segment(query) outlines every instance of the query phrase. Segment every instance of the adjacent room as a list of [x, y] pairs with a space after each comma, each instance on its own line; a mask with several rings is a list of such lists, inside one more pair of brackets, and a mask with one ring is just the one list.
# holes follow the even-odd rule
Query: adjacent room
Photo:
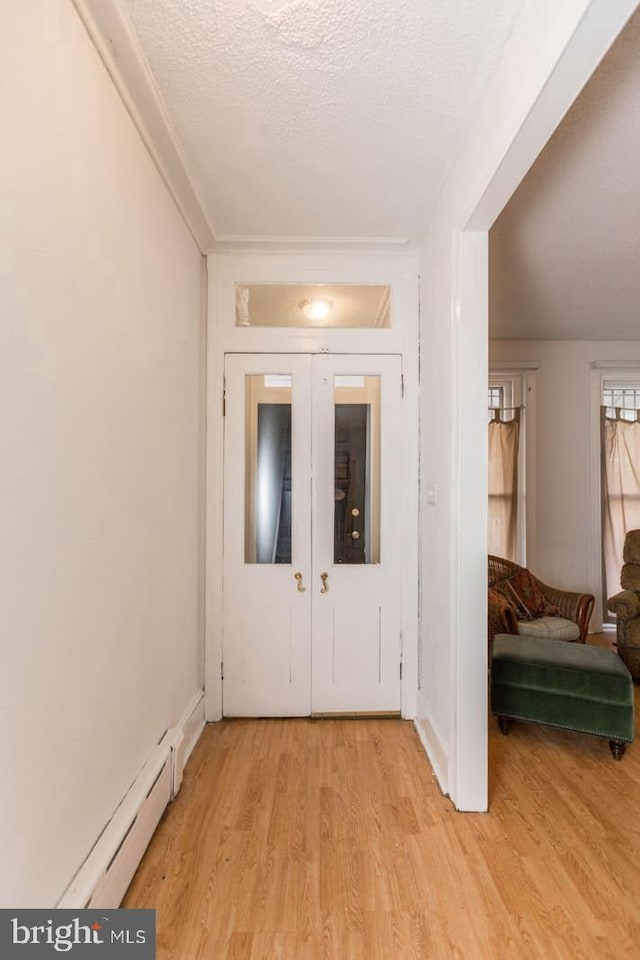
[[[640, 470], [635, 424], [640, 403], [640, 335], [638, 261], [640, 254], [640, 197], [637, 190], [636, 160], [640, 153], [640, 58], [640, 16], [636, 13], [588, 83], [490, 231], [490, 362], [490, 407], [513, 407], [505, 416], [519, 419], [518, 492], [507, 510], [507, 522], [496, 516], [500, 529], [488, 551], [530, 566], [545, 582], [593, 594], [597, 600], [589, 630], [597, 632], [612, 621], [605, 600], [618, 591], [625, 532], [640, 526]], [[607, 408], [603, 429], [623, 434], [604, 443], [611, 460], [604, 472], [601, 431], [601, 407]], [[614, 447], [632, 457], [629, 463], [611, 459]], [[509, 441], [493, 441], [496, 449], [513, 442], [514, 426]], [[601, 478], [608, 478], [608, 489], [602, 489]]]

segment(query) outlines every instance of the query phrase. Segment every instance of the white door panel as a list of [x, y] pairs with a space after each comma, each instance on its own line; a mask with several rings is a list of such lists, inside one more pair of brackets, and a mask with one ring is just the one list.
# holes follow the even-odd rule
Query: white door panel
[[[313, 713], [400, 711], [401, 559], [400, 551], [401, 523], [400, 515], [402, 450], [400, 422], [401, 410], [401, 369], [399, 357], [319, 356], [314, 358], [312, 451], [314, 480], [313, 523], [312, 706]], [[354, 495], [349, 486], [343, 500], [344, 472], [355, 472], [354, 436], [340, 468], [340, 406], [363, 414], [365, 441], [363, 454], [364, 480]], [[354, 547], [362, 547], [362, 556], [352, 556], [348, 546], [341, 555], [338, 543], [341, 523], [345, 522], [344, 542], [355, 533]], [[327, 573], [327, 593], [319, 593], [320, 574]], [[340, 519], [340, 504], [346, 501], [345, 520]]]
[[[308, 588], [310, 568], [310, 396], [309, 389], [310, 357], [283, 355], [235, 355], [226, 357], [225, 392], [225, 451], [223, 612], [223, 709], [226, 716], [285, 716], [308, 715], [310, 711], [310, 653], [309, 644], [311, 592]], [[271, 531], [262, 529], [260, 511], [269, 492], [251, 456], [256, 453], [256, 410], [261, 403], [270, 406], [275, 400], [291, 410], [291, 555], [288, 561], [269, 562], [256, 556], [261, 536], [250, 537], [248, 531], [252, 527], [268, 541]], [[302, 573], [302, 592], [294, 574]], [[277, 386], [290, 378], [291, 387]], [[267, 519], [274, 512], [266, 510]]]
[[400, 710], [400, 636], [399, 603], [378, 598], [375, 583], [371, 584], [366, 603], [357, 602], [358, 585], [349, 591], [347, 583], [354, 578], [348, 575], [342, 588], [331, 585], [334, 597], [327, 595], [318, 603], [314, 602], [314, 613], [312, 627], [312, 706], [314, 714], [362, 712], [396, 712]]

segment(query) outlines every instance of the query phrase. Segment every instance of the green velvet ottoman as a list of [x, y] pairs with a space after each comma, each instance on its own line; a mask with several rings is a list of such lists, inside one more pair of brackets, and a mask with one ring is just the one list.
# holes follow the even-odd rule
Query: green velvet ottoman
[[632, 678], [626, 666], [614, 651], [599, 647], [503, 634], [494, 637], [491, 673], [491, 709], [497, 716], [501, 731], [506, 735], [514, 719], [590, 734], [608, 739], [615, 760], [622, 759], [626, 745], [634, 740], [634, 691]]

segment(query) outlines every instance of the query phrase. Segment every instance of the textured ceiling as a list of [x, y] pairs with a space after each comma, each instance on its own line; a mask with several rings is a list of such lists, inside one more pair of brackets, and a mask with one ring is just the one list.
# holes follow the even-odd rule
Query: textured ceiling
[[640, 338], [640, 12], [635, 13], [535, 163], [490, 232], [490, 329], [492, 338], [615, 340], [636, 340]]
[[430, 207], [465, 138], [476, 106], [523, 6], [524, 0], [123, 0], [187, 158], [191, 174], [219, 240], [231, 237], [414, 239], [424, 232]]

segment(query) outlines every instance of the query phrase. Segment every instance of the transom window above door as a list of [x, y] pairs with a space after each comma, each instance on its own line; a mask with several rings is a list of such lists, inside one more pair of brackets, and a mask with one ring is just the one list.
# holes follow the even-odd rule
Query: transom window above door
[[382, 329], [391, 327], [391, 287], [386, 284], [352, 284], [262, 283], [235, 283], [235, 327], [313, 328], [359, 328]]

